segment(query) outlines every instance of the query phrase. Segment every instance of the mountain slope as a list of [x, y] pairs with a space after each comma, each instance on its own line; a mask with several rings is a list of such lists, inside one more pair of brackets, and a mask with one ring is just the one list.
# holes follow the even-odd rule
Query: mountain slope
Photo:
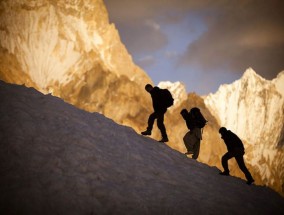
[[119, 125], [99, 114], [85, 112], [65, 103], [61, 99], [40, 93], [33, 89], [29, 89], [22, 86], [10, 85], [0, 81], [0, 148], [0, 169], [1, 173], [0, 182], [0, 214], [190, 214], [194, 213], [203, 214], [284, 214], [284, 199], [268, 188], [253, 185], [248, 187], [243, 180], [232, 177], [223, 177], [218, 175], [218, 170], [187, 158], [183, 155], [163, 144], [136, 134], [131, 128]]

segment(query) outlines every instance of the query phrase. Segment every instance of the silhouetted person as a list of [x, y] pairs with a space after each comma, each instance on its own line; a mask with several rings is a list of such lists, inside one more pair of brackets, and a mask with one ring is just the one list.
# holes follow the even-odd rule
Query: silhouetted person
[[228, 130], [224, 127], [219, 128], [219, 132], [227, 147], [228, 151], [227, 153], [223, 155], [222, 160], [222, 165], [224, 169], [225, 170], [219, 174], [224, 175], [229, 175], [228, 160], [234, 157], [236, 160], [239, 167], [245, 175], [245, 176], [247, 180], [247, 184], [251, 185], [254, 181], [244, 162], [244, 161], [243, 157], [245, 153], [243, 144], [239, 137], [235, 134], [229, 130]]
[[167, 110], [167, 106], [163, 100], [162, 91], [163, 90], [157, 87], [153, 87], [152, 85], [148, 84], [145, 86], [145, 90], [150, 93], [151, 97], [152, 97], [152, 101], [154, 112], [149, 116], [148, 121], [148, 126], [146, 130], [146, 131], [140, 133], [143, 135], [151, 135], [152, 130], [155, 119], [157, 119], [157, 125], [160, 130], [162, 137], [162, 139], [158, 142], [166, 142], [168, 141], [168, 137], [166, 131], [166, 129], [164, 125], [164, 114], [165, 114]]
[[190, 154], [194, 154], [192, 156], [193, 159], [197, 159], [199, 155], [200, 147], [200, 143], [202, 138], [202, 134], [201, 129], [198, 122], [199, 120], [196, 116], [196, 114], [201, 114], [199, 109], [195, 107], [190, 110], [190, 112], [189, 112], [185, 109], [183, 109], [180, 113], [185, 121], [187, 126], [189, 130], [183, 138], [184, 143], [187, 149], [186, 155]]

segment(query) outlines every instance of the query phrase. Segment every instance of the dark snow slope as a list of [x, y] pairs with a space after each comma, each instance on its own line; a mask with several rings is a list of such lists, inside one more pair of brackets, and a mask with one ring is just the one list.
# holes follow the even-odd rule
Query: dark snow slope
[[284, 214], [284, 199], [278, 194], [268, 188], [256, 186], [248, 186], [243, 180], [232, 177], [224, 177], [218, 175], [219, 170], [194, 161], [165, 145], [135, 133], [133, 129], [119, 125], [99, 114], [86, 112], [78, 109], [51, 95], [44, 95], [33, 89], [28, 89], [23, 86], [9, 85], [0, 81], [0, 214], [61, 214], [65, 215], [92, 214]]

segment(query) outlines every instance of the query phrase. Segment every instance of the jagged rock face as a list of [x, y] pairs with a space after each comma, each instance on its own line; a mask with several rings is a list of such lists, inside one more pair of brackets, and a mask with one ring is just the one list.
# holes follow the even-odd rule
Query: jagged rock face
[[0, 78], [7, 82], [27, 85], [35, 88], [44, 93], [51, 93], [81, 108], [102, 113], [120, 123], [127, 123], [135, 118], [142, 123], [143, 116], [142, 111], [147, 113], [147, 107], [150, 100], [146, 94], [140, 94], [146, 83], [152, 83], [149, 77], [138, 67], [134, 64], [124, 45], [120, 41], [119, 35], [113, 24], [109, 24], [107, 11], [102, 0], [76, 1], [67, 1], [39, 0], [35, 1], [21, 0], [10, 0], [0, 2], [0, 55], [1, 59], [0, 70]]
[[246, 160], [253, 169], [253, 171], [259, 180], [283, 193], [284, 175], [284, 150], [283, 146], [284, 100], [284, 94], [282, 90], [284, 83], [283, 76], [284, 72], [280, 73], [276, 79], [268, 81], [257, 75], [252, 69], [248, 69], [240, 80], [236, 81], [230, 85], [222, 85], [216, 93], [208, 95], [205, 100], [205, 104], [209, 108], [211, 112], [215, 114], [219, 121], [219, 124], [228, 128], [240, 136], [245, 141], [246, 155]]

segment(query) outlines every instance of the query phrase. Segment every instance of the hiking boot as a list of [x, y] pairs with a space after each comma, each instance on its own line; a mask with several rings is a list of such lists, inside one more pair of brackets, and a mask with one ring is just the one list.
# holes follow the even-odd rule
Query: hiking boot
[[230, 175], [229, 172], [225, 171], [218, 173], [221, 175], [229, 176]]
[[162, 143], [167, 142], [168, 142], [168, 138], [167, 137], [163, 137], [159, 142], [164, 142]]
[[187, 155], [194, 154], [194, 152], [192, 151], [188, 151], [184, 154]]
[[254, 179], [250, 179], [246, 182], [248, 185], [252, 185], [250, 184], [254, 183]]
[[150, 130], [146, 130], [146, 131], [140, 133], [143, 135], [151, 135], [151, 131]]

